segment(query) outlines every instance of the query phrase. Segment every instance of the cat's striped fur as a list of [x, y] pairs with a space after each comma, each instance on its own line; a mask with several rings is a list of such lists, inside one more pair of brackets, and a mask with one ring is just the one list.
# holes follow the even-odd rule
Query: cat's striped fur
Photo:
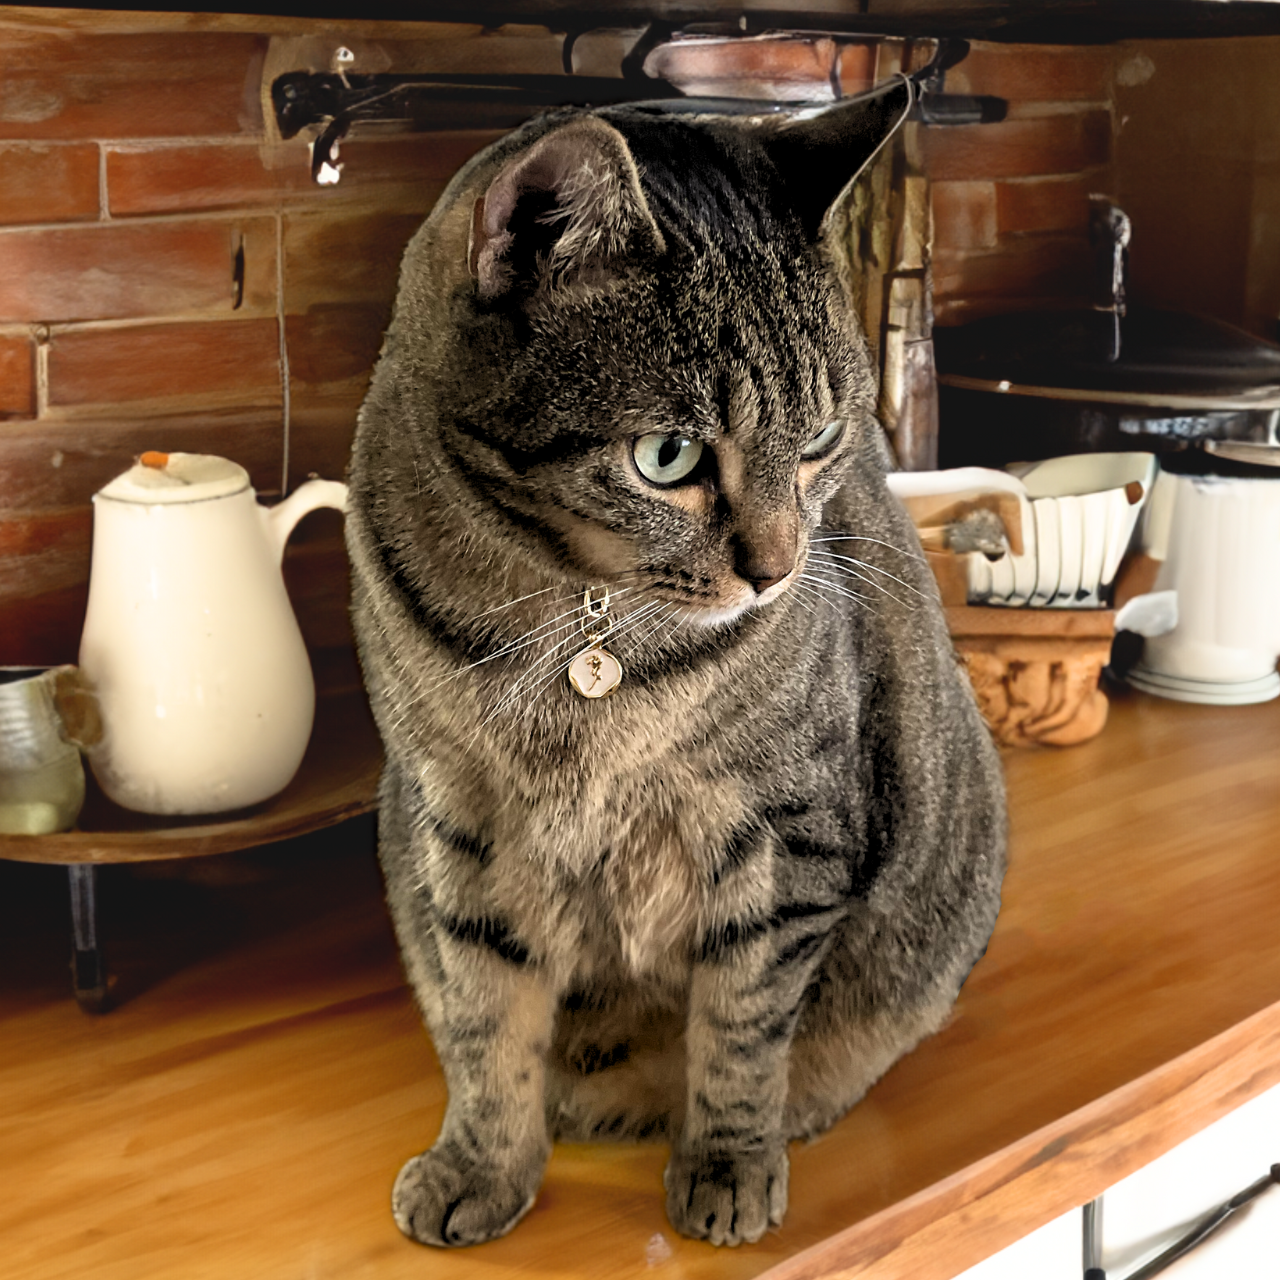
[[[899, 94], [796, 123], [669, 116], [626, 107], [545, 117], [478, 156], [456, 179], [406, 253], [396, 311], [361, 419], [351, 473], [349, 530], [360, 655], [387, 750], [379, 835], [390, 904], [407, 969], [443, 1065], [450, 1097], [438, 1142], [403, 1168], [394, 1191], [395, 1219], [408, 1234], [432, 1244], [475, 1243], [506, 1231], [533, 1202], [553, 1138], [664, 1137], [671, 1143], [666, 1210], [677, 1229], [721, 1244], [754, 1240], [782, 1217], [787, 1199], [786, 1142], [830, 1126], [896, 1059], [942, 1023], [993, 926], [1005, 854], [1000, 764], [953, 657], [935, 590], [907, 517], [885, 489], [886, 451], [873, 415], [873, 373], [819, 233], [825, 208], [903, 107]], [[608, 586], [624, 680], [612, 698], [586, 702], [564, 683], [584, 588]], [[657, 433], [698, 438], [715, 466], [699, 483], [655, 490], [631, 462], [634, 437]], [[828, 421], [845, 424], [834, 454], [810, 461], [801, 452]]]

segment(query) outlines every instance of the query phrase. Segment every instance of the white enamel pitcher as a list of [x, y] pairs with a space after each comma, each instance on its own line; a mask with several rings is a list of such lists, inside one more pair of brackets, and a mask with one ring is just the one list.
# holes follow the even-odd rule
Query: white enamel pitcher
[[347, 487], [339, 483], [312, 479], [272, 509], [259, 505], [244, 467], [209, 455], [150, 453], [94, 496], [94, 530], [89, 598], [79, 664], [97, 692], [103, 726], [102, 741], [86, 753], [106, 795], [127, 809], [154, 814], [210, 814], [255, 804], [287, 787], [302, 760], [314, 719], [315, 689], [309, 661], [283, 582], [281, 563], [285, 543], [300, 517], [319, 507], [344, 508]]

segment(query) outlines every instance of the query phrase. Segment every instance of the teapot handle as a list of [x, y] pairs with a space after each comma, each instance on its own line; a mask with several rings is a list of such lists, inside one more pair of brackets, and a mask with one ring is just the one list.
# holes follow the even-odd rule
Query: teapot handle
[[342, 482], [314, 479], [303, 484], [286, 499], [272, 508], [260, 507], [265, 526], [274, 548], [277, 562], [281, 561], [287, 540], [300, 519], [311, 511], [324, 507], [345, 511], [348, 487]]

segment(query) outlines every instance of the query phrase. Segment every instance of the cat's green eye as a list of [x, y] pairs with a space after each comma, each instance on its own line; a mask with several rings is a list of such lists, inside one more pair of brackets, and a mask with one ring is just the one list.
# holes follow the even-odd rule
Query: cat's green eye
[[829, 424], [808, 442], [802, 451], [802, 457], [807, 460], [811, 460], [822, 457], [833, 450], [843, 434], [843, 422], [836, 420]]
[[671, 486], [689, 478], [696, 469], [705, 449], [701, 441], [678, 435], [646, 434], [635, 439], [633, 446], [633, 456], [637, 468], [646, 480], [657, 486]]

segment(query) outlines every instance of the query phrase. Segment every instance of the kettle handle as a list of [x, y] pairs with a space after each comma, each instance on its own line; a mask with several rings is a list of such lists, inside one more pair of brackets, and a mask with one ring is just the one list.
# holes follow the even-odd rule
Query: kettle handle
[[311, 511], [324, 507], [345, 511], [347, 499], [347, 486], [342, 482], [314, 479], [303, 484], [289, 497], [272, 508], [259, 507], [268, 535], [272, 542], [277, 564], [281, 561], [287, 540], [300, 519]]

